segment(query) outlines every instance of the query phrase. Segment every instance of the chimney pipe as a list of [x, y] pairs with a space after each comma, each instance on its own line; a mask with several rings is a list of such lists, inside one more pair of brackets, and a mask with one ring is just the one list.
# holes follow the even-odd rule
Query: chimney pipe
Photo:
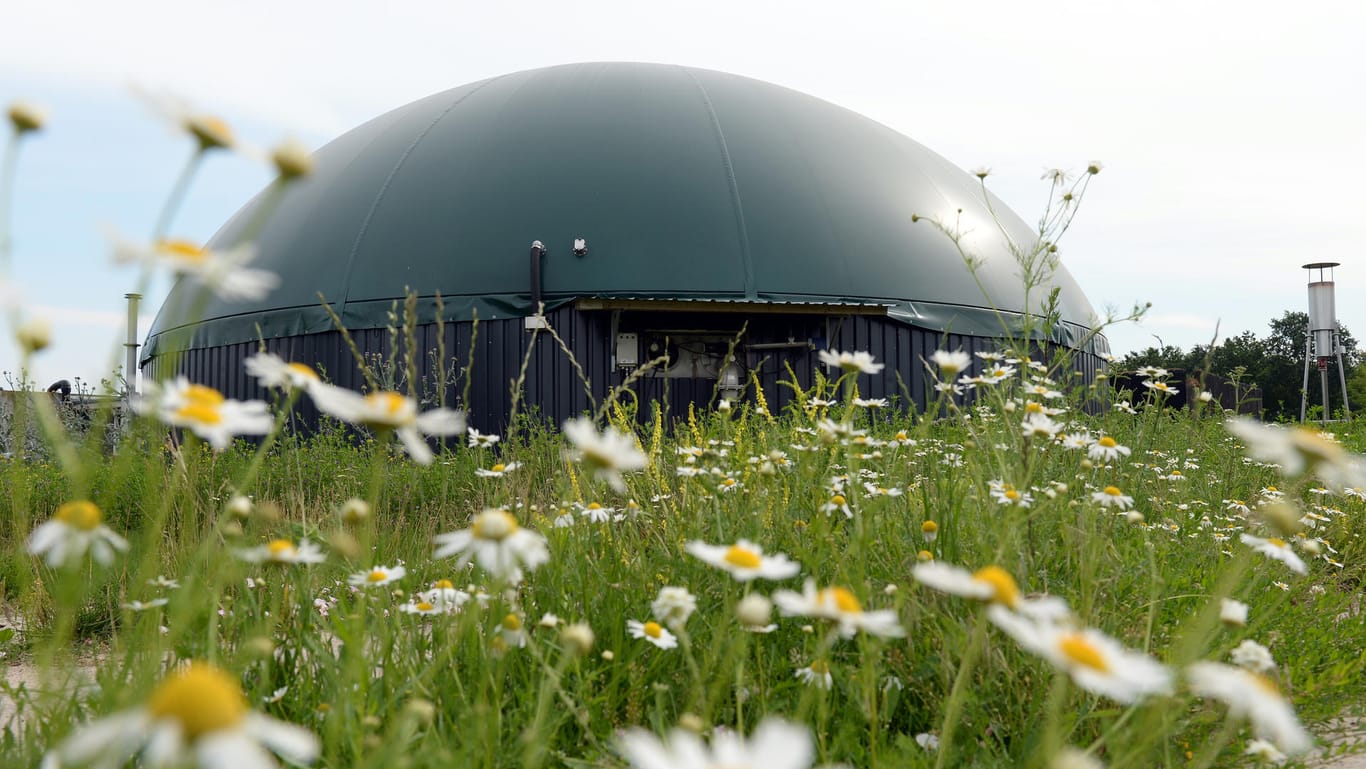
[[128, 293], [124, 295], [127, 302], [127, 337], [124, 345], [126, 353], [124, 375], [127, 396], [137, 395], [137, 379], [138, 369], [137, 365], [138, 333], [138, 308], [141, 295], [137, 293]]

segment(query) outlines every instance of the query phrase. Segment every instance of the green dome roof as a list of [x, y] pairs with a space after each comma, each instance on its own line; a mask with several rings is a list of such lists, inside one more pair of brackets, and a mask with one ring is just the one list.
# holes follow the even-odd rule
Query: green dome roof
[[[429, 317], [434, 293], [444, 296], [448, 318], [531, 315], [527, 250], [534, 239], [545, 243], [544, 298], [551, 305], [577, 297], [688, 298], [888, 304], [895, 316], [930, 328], [985, 335], [999, 334], [1000, 325], [983, 308], [1022, 311], [1025, 298], [1014, 259], [987, 210], [978, 180], [921, 145], [875, 121], [811, 96], [749, 78], [673, 65], [598, 63], [559, 66], [504, 75], [442, 92], [385, 114], [341, 136], [317, 152], [315, 172], [272, 201], [268, 190], [249, 204], [214, 238], [214, 246], [227, 247], [259, 227], [257, 265], [280, 274], [281, 286], [262, 302], [210, 302], [194, 327], [193, 347], [273, 337], [328, 330], [332, 324], [318, 302], [320, 292], [351, 328], [381, 327], [391, 303], [410, 286], [422, 295]], [[183, 325], [197, 292], [182, 284], [174, 289], [150, 333], [146, 357], [168, 350], [165, 331]], [[912, 223], [912, 214], [961, 222], [968, 244], [984, 260], [979, 287], [950, 240], [932, 226]], [[1063, 269], [1056, 274], [1063, 319], [1080, 329], [1092, 323], [1092, 309], [1074, 280]], [[993, 199], [1003, 227], [1020, 243], [1033, 242], [1032, 229]], [[586, 255], [571, 253], [575, 238], [586, 239]], [[274, 206], [260, 225], [262, 206]]]

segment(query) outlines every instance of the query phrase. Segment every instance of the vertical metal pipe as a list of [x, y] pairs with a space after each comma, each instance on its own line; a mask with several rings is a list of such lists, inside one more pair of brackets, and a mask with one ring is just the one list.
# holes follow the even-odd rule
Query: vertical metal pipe
[[1322, 408], [1321, 423], [1326, 426], [1330, 418], [1330, 400], [1328, 388], [1327, 369], [1324, 367], [1320, 369], [1320, 374], [1322, 398]]
[[139, 346], [138, 339], [138, 308], [141, 295], [137, 293], [129, 293], [124, 295], [127, 302], [127, 333], [125, 345], [125, 359], [124, 376], [126, 388], [126, 395], [131, 396], [137, 394], [137, 350]]
[[1343, 406], [1346, 420], [1350, 421], [1352, 417], [1348, 395], [1340, 345], [1335, 345], [1335, 349], [1336, 359], [1343, 401]]
[[1308, 386], [1311, 361], [1311, 353], [1312, 335], [1307, 333], [1306, 338], [1303, 379], [1301, 392], [1302, 396], [1300, 414], [1300, 423], [1305, 423], [1307, 414]]
[[531, 305], [532, 315], [538, 316], [542, 315], [541, 281], [541, 263], [545, 250], [541, 241], [537, 240], [532, 243], [530, 251], [530, 261]]

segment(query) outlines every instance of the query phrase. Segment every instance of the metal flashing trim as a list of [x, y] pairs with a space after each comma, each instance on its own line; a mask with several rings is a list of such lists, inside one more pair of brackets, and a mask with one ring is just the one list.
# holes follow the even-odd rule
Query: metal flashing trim
[[757, 301], [749, 299], [668, 299], [587, 297], [578, 299], [574, 302], [575, 309], [583, 311], [625, 310], [632, 311], [785, 314], [851, 315], [887, 315], [891, 305], [883, 304], [859, 304], [793, 301]]

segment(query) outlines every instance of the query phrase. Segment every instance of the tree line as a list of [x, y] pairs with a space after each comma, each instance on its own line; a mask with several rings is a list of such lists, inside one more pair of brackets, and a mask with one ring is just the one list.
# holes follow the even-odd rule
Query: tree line
[[[1192, 374], [1202, 371], [1256, 385], [1262, 389], [1263, 418], [1270, 420], [1298, 420], [1301, 400], [1308, 316], [1305, 312], [1288, 311], [1269, 321], [1270, 332], [1262, 337], [1249, 330], [1212, 345], [1195, 345], [1187, 351], [1177, 346], [1161, 344], [1127, 354], [1115, 362], [1114, 367], [1122, 371], [1130, 371], [1143, 366], [1157, 366], [1169, 369], [1183, 369]], [[1354, 414], [1366, 406], [1366, 367], [1362, 367], [1358, 342], [1340, 322], [1338, 326], [1349, 401]], [[1330, 408], [1335, 411], [1341, 408], [1341, 390], [1335, 361], [1329, 364], [1328, 381]], [[1310, 407], [1323, 403], [1318, 368], [1311, 368], [1308, 386]]]

